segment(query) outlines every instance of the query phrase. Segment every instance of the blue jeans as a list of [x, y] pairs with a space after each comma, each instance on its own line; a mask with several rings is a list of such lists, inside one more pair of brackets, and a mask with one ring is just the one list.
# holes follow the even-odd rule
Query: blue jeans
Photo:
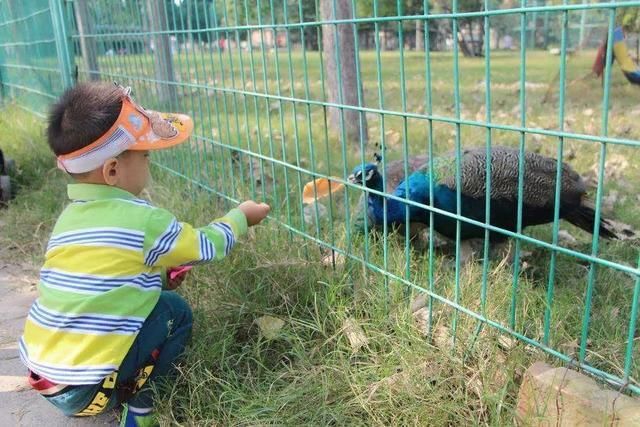
[[[156, 305], [143, 324], [137, 336], [119, 368], [116, 383], [116, 389], [112, 394], [106, 409], [111, 409], [123, 402], [122, 394], [118, 391], [135, 380], [138, 369], [148, 365], [154, 350], [159, 350], [159, 354], [155, 362], [155, 366], [144, 387], [126, 401], [133, 406], [143, 408], [152, 406], [152, 396], [149, 384], [156, 380], [169, 377], [174, 374], [173, 365], [182, 354], [191, 332], [193, 322], [191, 309], [184, 299], [174, 292], [168, 291], [163, 291]], [[69, 386], [60, 394], [45, 398], [68, 416], [76, 414], [85, 408], [93, 399], [101, 384], [89, 385]]]

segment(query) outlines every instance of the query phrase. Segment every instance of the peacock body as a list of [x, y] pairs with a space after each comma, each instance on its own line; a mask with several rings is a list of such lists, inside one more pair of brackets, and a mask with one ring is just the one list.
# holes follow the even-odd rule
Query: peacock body
[[[400, 198], [406, 198], [426, 205], [430, 205], [429, 186], [433, 185], [433, 206], [441, 210], [455, 214], [457, 210], [456, 171], [455, 152], [433, 159], [433, 170], [425, 163], [395, 187], [392, 194]], [[517, 231], [519, 149], [494, 146], [491, 153], [490, 225], [511, 231]], [[554, 220], [554, 212], [557, 160], [534, 153], [525, 152], [523, 185], [522, 227], [548, 223]], [[487, 157], [485, 148], [474, 148], [462, 151], [460, 175], [461, 211], [462, 216], [484, 223], [486, 219], [486, 173]], [[586, 183], [569, 165], [563, 163], [560, 190], [560, 217], [588, 232], [593, 232], [595, 220], [595, 211], [586, 197]], [[388, 224], [404, 224], [406, 203], [388, 198], [386, 205], [386, 219]], [[456, 219], [435, 212], [433, 226], [437, 232], [451, 239], [456, 237]], [[370, 194], [368, 202], [369, 216], [377, 226], [384, 221], [383, 196]], [[461, 240], [484, 237], [484, 228], [461, 221]], [[429, 224], [429, 210], [409, 205], [409, 217], [411, 223]], [[370, 164], [361, 170], [356, 168], [354, 175], [366, 178], [371, 175], [372, 181], [364, 179], [367, 185], [379, 186], [375, 173], [370, 172], [374, 165]], [[600, 236], [607, 238], [619, 238], [608, 219], [600, 218]], [[506, 236], [492, 231], [489, 238], [493, 241], [505, 240]]]

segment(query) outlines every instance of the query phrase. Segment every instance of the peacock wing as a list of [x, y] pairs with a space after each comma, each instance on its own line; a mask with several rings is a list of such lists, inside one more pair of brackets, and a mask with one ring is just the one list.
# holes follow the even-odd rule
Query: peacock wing
[[[534, 153], [525, 152], [525, 170], [523, 194], [525, 206], [553, 208], [555, 197], [555, 187], [557, 160]], [[519, 150], [514, 148], [493, 146], [491, 157], [491, 199], [499, 200], [517, 201], [518, 193], [518, 182]], [[461, 174], [462, 194], [478, 199], [484, 198], [486, 193], [486, 148], [474, 148], [463, 151], [463, 156], [461, 160]], [[578, 206], [586, 191], [586, 187], [582, 178], [567, 164], [563, 163], [562, 169], [561, 198], [563, 205]], [[438, 182], [455, 191], [455, 166], [452, 172], [439, 177]]]
[[[404, 159], [396, 160], [387, 163], [385, 171], [386, 175], [386, 187], [388, 192], [392, 192], [405, 178]], [[418, 155], [409, 157], [407, 166], [410, 174], [424, 165], [428, 160], [428, 155]]]

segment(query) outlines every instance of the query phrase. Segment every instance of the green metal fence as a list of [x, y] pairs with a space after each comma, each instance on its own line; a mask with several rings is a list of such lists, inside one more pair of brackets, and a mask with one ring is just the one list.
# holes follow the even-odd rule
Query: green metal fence
[[54, 27], [53, 22], [59, 22], [61, 15], [59, 10], [61, 3], [42, 1], [38, 2], [2, 2], [1, 12], [0, 35], [2, 66], [1, 76], [3, 96], [20, 98], [22, 106], [35, 112], [42, 113], [48, 104], [52, 102], [64, 87], [71, 84], [70, 54], [66, 36], [58, 32], [67, 27], [59, 24]]
[[[570, 22], [605, 22], [597, 36], [612, 38], [618, 11], [640, 7], [640, 1], [587, 3], [521, 1], [517, 4], [484, 0], [471, 10], [466, 2], [392, 2], [245, 0], [108, 1], [104, 0], [1, 0], [0, 5], [0, 78], [3, 98], [42, 116], [53, 99], [76, 80], [114, 80], [134, 88], [134, 97], [148, 108], [177, 109], [193, 115], [197, 126], [190, 144], [154, 158], [159, 166], [230, 205], [249, 197], [267, 200], [273, 205], [272, 218], [295, 239], [309, 242], [335, 257], [346, 257], [348, 265], [361, 264], [390, 291], [391, 283], [427, 294], [428, 333], [445, 313], [454, 344], [462, 320], [473, 323], [476, 338], [488, 329], [505, 334], [628, 391], [640, 394], [637, 326], [640, 295], [640, 252], [630, 243], [603, 251], [597, 236], [583, 249], [563, 244], [560, 239], [558, 178], [554, 227], [522, 233], [522, 202], [518, 208], [518, 233], [501, 231], [515, 240], [515, 255], [510, 282], [496, 285], [495, 264], [490, 260], [488, 234], [500, 229], [460, 216], [460, 192], [456, 215], [425, 205], [425, 209], [458, 219], [454, 264], [449, 266], [437, 253], [431, 228], [427, 255], [415, 254], [408, 243], [399, 246], [386, 225], [381, 240], [363, 239], [353, 231], [353, 210], [358, 196], [374, 192], [346, 181], [352, 167], [369, 161], [376, 150], [382, 154], [382, 166], [394, 159], [405, 159], [405, 172], [410, 155], [427, 154], [431, 158], [451, 149], [457, 153], [456, 182], [460, 182], [460, 154], [468, 146], [513, 145], [522, 151], [536, 146], [563, 161], [572, 153], [595, 160], [596, 219], [601, 217], [605, 189], [616, 183], [606, 176], [608, 153], [632, 159], [639, 144], [635, 127], [624, 131], [610, 125], [612, 101], [634, 96], [614, 67], [606, 67], [603, 82], [584, 80], [591, 62], [568, 55]], [[553, 26], [561, 54], [553, 57], [530, 41], [532, 31], [519, 31], [510, 51], [479, 48], [485, 58], [462, 57], [475, 49], [456, 36], [461, 28], [489, 40], [494, 28], [510, 34], [516, 28], [531, 28], [530, 20]], [[612, 283], [611, 276], [620, 285], [618, 341], [606, 341], [610, 331], [598, 331], [605, 338], [591, 343], [597, 323], [593, 318], [598, 283]], [[484, 227], [486, 232], [475, 289], [470, 289], [461, 257], [460, 225], [463, 221]], [[319, 52], [333, 40], [336, 70], [347, 70], [341, 51], [347, 37], [353, 39], [356, 88], [350, 99], [342, 71], [327, 75], [327, 56]], [[301, 197], [303, 184], [318, 177], [331, 177], [347, 189], [306, 207]], [[519, 263], [525, 247], [541, 251], [549, 267], [541, 279], [527, 281]], [[581, 285], [561, 293], [576, 296], [571, 315], [558, 308], [558, 283], [587, 269]], [[536, 281], [543, 289], [536, 311], [529, 311], [529, 288]], [[590, 117], [591, 130], [572, 131], [576, 115]], [[568, 347], [554, 336], [557, 329], [568, 329], [576, 344]], [[523, 198], [523, 161], [519, 165], [519, 198]], [[498, 302], [496, 286], [506, 289], [508, 298]], [[338, 90], [332, 100], [330, 79], [335, 78]], [[607, 64], [613, 58], [611, 43], [606, 52]], [[533, 122], [532, 113], [550, 123]], [[487, 172], [487, 195], [492, 186]]]

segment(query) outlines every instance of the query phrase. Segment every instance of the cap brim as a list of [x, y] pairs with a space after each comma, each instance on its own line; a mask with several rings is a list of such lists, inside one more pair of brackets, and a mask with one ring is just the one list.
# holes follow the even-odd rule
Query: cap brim
[[174, 135], [164, 135], [160, 128], [154, 129], [154, 124], [151, 125], [148, 133], [138, 138], [135, 144], [128, 148], [130, 150], [159, 150], [169, 148], [180, 144], [186, 141], [192, 134], [194, 125], [193, 120], [187, 115], [176, 113], [161, 113], [156, 113], [165, 121], [169, 123], [178, 132], [170, 132]]

